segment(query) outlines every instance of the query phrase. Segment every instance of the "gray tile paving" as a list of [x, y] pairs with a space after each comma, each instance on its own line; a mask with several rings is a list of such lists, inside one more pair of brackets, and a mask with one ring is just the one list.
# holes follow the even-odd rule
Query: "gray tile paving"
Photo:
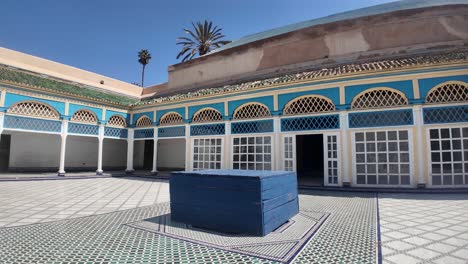
[[94, 179], [55, 180], [39, 181], [24, 181], [0, 182], [0, 227], [6, 227], [31, 224], [32, 223], [54, 221], [62, 219], [67, 219], [124, 210], [169, 201], [169, 195], [168, 182], [159, 180], [123, 178], [98, 178]]
[[468, 194], [379, 194], [379, 206], [383, 262], [395, 264], [406, 263], [468, 263], [468, 225]]

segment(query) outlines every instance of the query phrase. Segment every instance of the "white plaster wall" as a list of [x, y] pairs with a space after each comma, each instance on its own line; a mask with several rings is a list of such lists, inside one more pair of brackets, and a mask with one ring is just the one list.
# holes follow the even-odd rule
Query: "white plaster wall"
[[134, 141], [134, 168], [139, 168], [143, 167], [144, 157], [144, 149], [145, 141], [143, 140], [136, 140], [138, 141]]
[[8, 132], [11, 136], [9, 167], [12, 168], [58, 168], [59, 164], [60, 136], [58, 135], [41, 134], [20, 132]]
[[104, 169], [111, 167], [119, 168], [126, 168], [127, 150], [127, 140], [109, 139], [104, 139], [103, 148], [103, 165]]
[[65, 172], [69, 168], [82, 168], [80, 167], [89, 168], [97, 168], [98, 148], [98, 139], [94, 137], [68, 136], [67, 138], [67, 142], [65, 160]]
[[[11, 141], [9, 165], [10, 169], [17, 170], [57, 170], [59, 165], [60, 145], [60, 136], [46, 134], [19, 132], [6, 132], [11, 135]], [[93, 170], [97, 168], [98, 141], [97, 138], [89, 137], [67, 136], [67, 148], [66, 155], [65, 170], [72, 168], [89, 168]], [[117, 140], [105, 139], [103, 147], [103, 167], [125, 167], [126, 163], [126, 158], [127, 144], [126, 140]]]
[[185, 168], [185, 139], [158, 139], [158, 156], [157, 165], [158, 169], [160, 168], [183, 169]]

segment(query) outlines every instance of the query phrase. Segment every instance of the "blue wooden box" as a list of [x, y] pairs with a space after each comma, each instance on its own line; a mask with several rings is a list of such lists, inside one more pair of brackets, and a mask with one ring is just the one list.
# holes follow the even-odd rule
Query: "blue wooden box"
[[172, 220], [225, 233], [240, 233], [264, 236], [276, 229], [298, 213], [298, 201], [297, 178], [295, 172], [277, 171], [208, 170], [195, 172], [173, 172], [170, 178], [170, 188], [171, 216]]

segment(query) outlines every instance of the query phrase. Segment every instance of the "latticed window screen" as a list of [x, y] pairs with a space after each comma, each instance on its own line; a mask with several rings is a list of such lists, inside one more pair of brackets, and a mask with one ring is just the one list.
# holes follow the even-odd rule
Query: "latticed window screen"
[[302, 131], [311, 130], [334, 129], [338, 129], [340, 126], [339, 119], [339, 115], [319, 115], [321, 116], [299, 117], [289, 118], [285, 118], [281, 120], [281, 131]]
[[176, 127], [170, 127], [158, 128], [158, 137], [162, 138], [163, 137], [181, 137], [185, 136], [185, 126], [178, 126]]
[[195, 125], [191, 125], [190, 128], [190, 132], [191, 136], [196, 136], [215, 135], [224, 135], [225, 133], [225, 124], [223, 123], [219, 123], [217, 124], [213, 124]]
[[76, 122], [86, 123], [93, 124], [97, 124], [98, 122], [97, 118], [95, 115], [95, 114], [90, 111], [86, 110], [80, 110], [76, 112], [75, 112], [71, 118], [71, 121]]
[[219, 138], [206, 138], [204, 139], [194, 139], [193, 158], [193, 170], [216, 169], [221, 169], [222, 151], [222, 140]]
[[44, 104], [37, 102], [31, 102], [27, 101], [29, 102], [22, 102], [14, 105], [10, 107], [7, 111], [7, 113], [19, 115], [28, 116], [38, 117], [50, 119], [59, 119], [60, 116], [59, 113], [50, 107]]
[[268, 108], [260, 104], [252, 103], [253, 104], [248, 104], [240, 107], [236, 110], [233, 116], [233, 119], [250, 119], [267, 117], [271, 116], [271, 114]]
[[208, 108], [210, 109], [205, 109], [200, 111], [195, 114], [192, 121], [194, 122], [192, 123], [197, 123], [210, 122], [221, 121], [223, 120], [222, 116], [220, 112], [214, 109]]
[[463, 102], [468, 100], [468, 84], [461, 82], [453, 82], [451, 83], [447, 83], [434, 88], [430, 91], [426, 97], [426, 103], [435, 103], [458, 102]]
[[183, 119], [181, 115], [177, 113], [173, 112], [172, 112], [165, 114], [162, 118], [161, 116], [160, 125], [168, 125], [183, 124]]
[[152, 126], [152, 122], [150, 118], [146, 116], [143, 116], [139, 118], [136, 123], [136, 127], [147, 127]]
[[125, 119], [121, 116], [117, 115], [114, 115], [110, 117], [107, 123], [107, 126], [116, 127], [122, 127], [120, 128], [126, 127], [126, 123]]
[[392, 89], [387, 89], [383, 88], [381, 89], [372, 89], [357, 96], [352, 103], [351, 107], [354, 109], [359, 109], [378, 108], [398, 106], [407, 105], [408, 101], [406, 97], [399, 92]]
[[48, 120], [33, 118], [16, 116], [12, 116], [6, 115], [4, 121], [4, 127], [7, 128], [17, 129], [30, 130], [61, 133], [61, 122], [57, 120]]
[[332, 101], [326, 98], [318, 96], [308, 96], [296, 99], [290, 103], [287, 104], [283, 112], [283, 115], [295, 115], [325, 112], [335, 111], [335, 106]]
[[455, 128], [440, 128], [430, 129], [429, 134], [430, 138], [431, 158], [431, 175], [432, 185], [438, 186], [445, 185], [468, 185], [468, 127], [457, 127]]
[[381, 131], [357, 132], [354, 134], [355, 138], [355, 157], [354, 161], [356, 172], [356, 183], [370, 185], [410, 185], [410, 162], [409, 139], [409, 133], [406, 129], [399, 131]]
[[258, 137], [239, 137], [233, 138], [233, 169], [250, 170], [271, 170], [272, 155], [271, 138], [270, 136], [260, 136]]
[[468, 105], [463, 105], [461, 106], [434, 107], [424, 108], [423, 111], [423, 115], [424, 123], [426, 124], [449, 123], [468, 122]]

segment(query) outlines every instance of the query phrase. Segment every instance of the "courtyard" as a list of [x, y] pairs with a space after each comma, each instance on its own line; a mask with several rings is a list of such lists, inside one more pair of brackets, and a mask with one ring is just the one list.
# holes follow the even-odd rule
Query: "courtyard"
[[170, 223], [169, 192], [169, 181], [131, 177], [121, 178], [102, 177], [86, 179], [7, 181], [0, 182], [0, 263], [396, 263], [468, 263], [468, 193], [388, 193], [304, 190], [300, 191], [300, 214], [284, 226], [263, 238], [238, 235], [222, 235], [176, 223]]

